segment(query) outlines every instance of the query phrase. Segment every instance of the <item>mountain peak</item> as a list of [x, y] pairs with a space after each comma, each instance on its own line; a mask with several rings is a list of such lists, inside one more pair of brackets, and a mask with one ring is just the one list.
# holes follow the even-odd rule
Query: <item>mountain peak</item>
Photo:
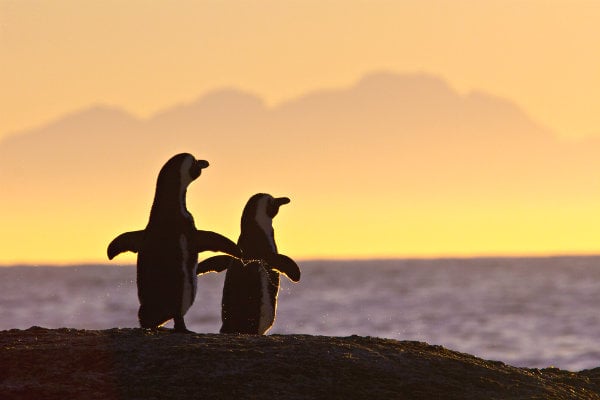
[[394, 90], [425, 91], [455, 92], [445, 80], [437, 76], [423, 72], [402, 74], [384, 71], [368, 73], [363, 78], [359, 80], [355, 87], [363, 89], [388, 90]]
[[248, 92], [233, 88], [223, 88], [206, 93], [190, 103], [186, 103], [175, 106], [158, 113], [151, 118], [151, 122], [158, 122], [165, 123], [176, 120], [193, 120], [208, 114], [215, 116], [233, 115], [237, 113], [259, 113], [265, 110], [266, 107], [264, 101], [258, 96]]

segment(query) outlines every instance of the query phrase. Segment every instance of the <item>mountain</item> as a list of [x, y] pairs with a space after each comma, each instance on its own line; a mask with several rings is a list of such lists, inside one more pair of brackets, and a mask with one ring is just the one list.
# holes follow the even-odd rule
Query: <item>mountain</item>
[[[441, 79], [426, 75], [398, 75], [382, 73], [367, 76], [351, 88], [315, 92], [268, 109], [259, 97], [232, 89], [210, 93], [189, 104], [180, 105], [159, 113], [148, 120], [138, 120], [120, 110], [97, 106], [65, 117], [45, 127], [13, 136], [0, 143], [2, 171], [14, 171], [20, 163], [20, 172], [33, 171], [38, 176], [41, 164], [45, 173], [53, 173], [57, 165], [61, 165], [61, 174], [78, 174], [82, 168], [88, 173], [102, 169], [104, 177], [113, 168], [120, 169], [131, 164], [140, 164], [129, 160], [147, 161], [162, 155], [166, 156], [177, 148], [187, 148], [199, 154], [205, 151], [223, 158], [247, 158], [251, 154], [271, 165], [271, 161], [294, 161], [293, 171], [297, 165], [308, 161], [319, 170], [318, 176], [338, 163], [351, 163], [357, 159], [404, 165], [402, 158], [418, 155], [426, 165], [457, 156], [497, 153], [499, 146], [513, 155], [522, 152], [531, 153], [532, 148], [554, 142], [553, 134], [530, 120], [523, 111], [510, 102], [481, 93], [472, 93], [462, 97]], [[373, 173], [367, 163], [361, 168]]]
[[[19, 215], [28, 214], [26, 221], [46, 233], [59, 223], [69, 227], [69, 221], [80, 221], [68, 229], [75, 230], [94, 225], [101, 236], [122, 228], [142, 228], [151, 203], [156, 175], [163, 163], [176, 152], [187, 151], [212, 163], [192, 189], [192, 205], [207, 210], [200, 218], [213, 226], [228, 221], [225, 230], [235, 236], [243, 204], [252, 193], [266, 191], [300, 200], [293, 218], [303, 226], [295, 232], [301, 245], [318, 247], [318, 255], [336, 248], [326, 246], [335, 238], [341, 243], [339, 251], [349, 251], [380, 230], [394, 231], [409, 217], [429, 219], [431, 215], [463, 215], [470, 208], [485, 216], [506, 204], [519, 205], [545, 204], [545, 208], [564, 202], [575, 205], [579, 198], [600, 199], [600, 191], [595, 184], [600, 167], [598, 140], [575, 143], [560, 142], [552, 132], [529, 118], [525, 112], [511, 102], [479, 91], [461, 95], [441, 79], [427, 74], [374, 73], [365, 77], [351, 87], [313, 92], [270, 108], [258, 96], [231, 88], [209, 93], [190, 103], [180, 104], [142, 121], [118, 109], [98, 105], [67, 116], [48, 125], [10, 137], [0, 142], [0, 183], [4, 193], [0, 201], [0, 216], [17, 223]], [[402, 246], [389, 238], [365, 253], [402, 253]], [[362, 225], [355, 233], [336, 230], [336, 226], [348, 225], [350, 220]], [[313, 238], [305, 228], [306, 222], [318, 226], [319, 234]]]

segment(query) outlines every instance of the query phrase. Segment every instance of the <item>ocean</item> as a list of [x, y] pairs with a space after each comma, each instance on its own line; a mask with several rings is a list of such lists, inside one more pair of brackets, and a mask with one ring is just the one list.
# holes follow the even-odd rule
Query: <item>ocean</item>
[[[553, 366], [572, 371], [600, 367], [600, 257], [550, 257], [546, 258], [491, 258], [423, 260], [315, 261], [299, 262], [302, 273], [301, 281], [295, 284], [282, 277], [276, 321], [269, 334], [301, 334], [341, 336], [360, 335], [427, 342], [516, 366], [538, 368]], [[83, 265], [69, 267], [25, 266], [0, 268], [0, 330], [38, 326], [50, 328], [106, 329], [117, 327], [137, 327], [137, 300], [134, 265]], [[220, 327], [220, 304], [224, 273], [199, 276], [197, 299], [186, 315], [187, 328], [200, 333], [217, 333]]]

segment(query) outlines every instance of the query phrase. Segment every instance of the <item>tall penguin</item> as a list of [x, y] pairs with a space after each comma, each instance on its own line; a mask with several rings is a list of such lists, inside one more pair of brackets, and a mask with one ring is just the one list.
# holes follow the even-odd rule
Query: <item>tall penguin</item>
[[137, 253], [137, 280], [138, 296], [140, 304], [138, 316], [142, 328], [155, 328], [161, 326], [169, 320], [174, 318], [174, 331], [179, 332], [188, 332], [183, 317], [194, 301], [196, 293], [198, 253], [206, 250], [223, 252], [237, 257], [241, 256], [240, 250], [232, 241], [214, 232], [197, 230], [192, 216], [186, 208], [186, 194], [188, 185], [200, 176], [202, 170], [210, 165], [206, 160], [196, 160], [191, 154], [183, 153], [173, 156], [162, 168], [158, 176], [155, 195], [148, 223], [144, 230], [124, 233], [115, 238], [108, 246], [107, 253], [110, 260], [122, 252], [129, 251]]
[[251, 197], [244, 208], [241, 221], [241, 232], [238, 243], [243, 255], [243, 261], [224, 255], [212, 257], [199, 263], [198, 274], [227, 270], [224, 284], [222, 302], [222, 322], [221, 333], [265, 334], [271, 327], [275, 319], [281, 272], [294, 282], [300, 280], [300, 270], [296, 263], [287, 256], [278, 254], [275, 242], [272, 221], [277, 214], [281, 205], [289, 203], [290, 199], [285, 197], [275, 198], [268, 194], [260, 193]]

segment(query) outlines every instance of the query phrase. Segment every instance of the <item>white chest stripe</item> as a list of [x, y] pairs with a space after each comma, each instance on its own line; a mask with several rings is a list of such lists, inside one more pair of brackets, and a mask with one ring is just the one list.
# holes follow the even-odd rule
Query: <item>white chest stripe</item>
[[183, 233], [180, 237], [180, 246], [182, 253], [181, 257], [182, 261], [181, 267], [182, 271], [183, 281], [181, 307], [181, 314], [184, 315], [187, 311], [191, 305], [193, 301], [197, 283], [196, 279], [191, 279], [189, 272], [187, 268], [188, 261], [187, 240]]
[[273, 242], [273, 234], [272, 219], [267, 214], [267, 209], [269, 198], [265, 196], [259, 200], [256, 210], [255, 220], [258, 225], [267, 237], [270, 245], [273, 251], [275, 251], [275, 246]]
[[260, 281], [261, 285], [261, 302], [259, 322], [258, 333], [263, 334], [269, 329], [272, 324], [275, 313], [274, 305], [271, 299], [269, 292], [270, 280], [267, 271], [263, 268], [259, 268]]
[[[193, 180], [190, 175], [190, 169], [194, 161], [193, 158], [190, 157], [185, 159], [181, 166], [180, 173], [180, 197], [183, 198], [185, 192], [188, 186]], [[180, 205], [182, 215], [189, 217], [190, 215], [182, 202]]]

